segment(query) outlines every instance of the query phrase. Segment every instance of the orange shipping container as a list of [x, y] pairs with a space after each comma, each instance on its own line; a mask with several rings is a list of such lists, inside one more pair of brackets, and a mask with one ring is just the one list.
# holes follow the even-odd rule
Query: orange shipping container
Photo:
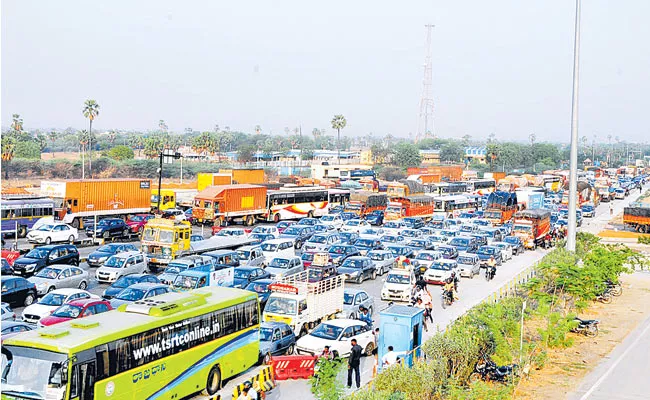
[[234, 185], [229, 185], [211, 186], [198, 193], [195, 198], [195, 203], [192, 210], [193, 216], [198, 222], [209, 221], [213, 221], [217, 225], [222, 225], [226, 222], [235, 219], [241, 219], [248, 225], [252, 225], [257, 217], [259, 217], [266, 213], [267, 188], [263, 186], [244, 184], [238, 184]]
[[85, 217], [122, 216], [150, 211], [151, 180], [147, 179], [95, 179], [91, 180], [41, 181], [41, 195], [55, 199], [55, 216], [76, 227], [83, 225], [81, 219]]
[[233, 183], [242, 184], [260, 184], [265, 182], [265, 174], [263, 169], [233, 169], [227, 170], [223, 169], [218, 172], [223, 173], [230, 173], [232, 177]]
[[228, 185], [232, 184], [232, 178], [230, 173], [198, 173], [197, 176], [197, 189], [199, 192], [210, 186], [221, 185]]

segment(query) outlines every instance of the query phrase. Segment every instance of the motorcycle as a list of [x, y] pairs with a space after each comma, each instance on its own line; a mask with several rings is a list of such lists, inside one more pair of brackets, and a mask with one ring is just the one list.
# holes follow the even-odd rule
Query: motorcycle
[[446, 309], [446, 307], [452, 305], [454, 301], [453, 293], [451, 291], [445, 290], [443, 289], [441, 296], [441, 302], [443, 309]]
[[621, 295], [622, 295], [623, 289], [621, 284], [619, 283], [615, 283], [610, 280], [606, 281], [607, 288], [611, 294], [613, 296], [617, 297]]
[[496, 267], [492, 267], [488, 266], [487, 265], [485, 274], [486, 280], [486, 281], [490, 281], [490, 280], [494, 279], [496, 272]]
[[595, 300], [601, 302], [605, 304], [609, 304], [613, 301], [612, 296], [612, 295], [609, 289], [606, 289], [600, 294], [596, 296]]
[[572, 332], [582, 334], [588, 337], [597, 337], [599, 330], [598, 326], [599, 322], [598, 320], [583, 320], [577, 317], [574, 320], [579, 323], [576, 327], [571, 330]]
[[505, 383], [517, 374], [518, 365], [514, 364], [502, 366], [498, 366], [488, 357], [484, 356], [482, 360], [477, 363], [475, 367], [475, 371], [470, 375], [469, 380], [470, 383], [474, 383], [480, 380], [487, 381], [492, 381]]

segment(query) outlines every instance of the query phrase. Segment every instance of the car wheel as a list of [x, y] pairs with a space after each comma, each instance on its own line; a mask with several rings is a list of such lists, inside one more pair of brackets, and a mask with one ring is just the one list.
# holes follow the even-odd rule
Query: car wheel
[[270, 352], [268, 352], [264, 355], [262, 363], [265, 365], [266, 365], [270, 364], [271, 360], [271, 356]]
[[127, 229], [125, 229], [122, 234], [123, 237], [128, 237], [129, 235], [129, 230]]
[[373, 314], [373, 307], [371, 306], [368, 307], [368, 312], [369, 316], [372, 316]]
[[47, 293], [49, 293], [53, 291], [54, 290], [56, 289], [54, 288], [56, 287], [52, 286], [48, 288]]
[[70, 235], [69, 239], [68, 237], [68, 241], [70, 244], [74, 244], [75, 240], [74, 236], [72, 235]]
[[295, 344], [292, 344], [287, 348], [286, 353], [288, 355], [293, 355], [295, 351]]
[[377, 276], [377, 274], [376, 270], [373, 270], [372, 273], [371, 278], [372, 280], [376, 280]]
[[87, 285], [86, 281], [82, 281], [81, 283], [80, 281], [79, 288], [80, 290], [84, 290], [86, 289], [88, 285]]
[[365, 348], [364, 354], [367, 356], [371, 356], [373, 352], [374, 348], [374, 344], [373, 342], [369, 342]]
[[45, 240], [45, 244], [49, 245], [50, 243], [51, 245], [52, 239], [49, 237], [47, 237]]
[[360, 284], [364, 281], [363, 280], [361, 273], [357, 278], [355, 282], [358, 284]]
[[35, 298], [34, 294], [29, 293], [25, 298], [23, 303], [25, 307], [27, 307], [33, 304], [35, 299]]
[[221, 374], [220, 369], [218, 365], [214, 365], [210, 371], [207, 378], [206, 385], [206, 392], [211, 396], [217, 393], [221, 386]]

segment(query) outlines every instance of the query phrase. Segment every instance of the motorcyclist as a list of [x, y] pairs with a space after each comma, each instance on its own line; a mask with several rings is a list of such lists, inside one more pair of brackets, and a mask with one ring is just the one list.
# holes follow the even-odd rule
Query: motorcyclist
[[447, 278], [443, 287], [443, 290], [445, 293], [449, 298], [451, 303], [456, 299], [455, 290], [455, 284], [453, 279], [451, 278]]
[[496, 272], [496, 261], [494, 258], [494, 256], [491, 256], [487, 264], [487, 270], [486, 272], [488, 275], [489, 273], [492, 280], [495, 276]]

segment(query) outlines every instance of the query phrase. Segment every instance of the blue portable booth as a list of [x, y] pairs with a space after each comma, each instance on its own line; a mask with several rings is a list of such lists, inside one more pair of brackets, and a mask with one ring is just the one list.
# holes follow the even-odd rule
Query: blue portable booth
[[378, 343], [378, 347], [379, 369], [381, 370], [381, 361], [383, 357], [388, 351], [388, 346], [393, 346], [394, 352], [409, 352], [417, 348], [415, 352], [401, 357], [402, 364], [409, 366], [413, 366], [414, 356], [419, 357], [422, 351], [418, 347], [422, 344], [422, 337], [424, 326], [424, 310], [419, 308], [400, 305], [393, 305], [380, 312], [380, 331]]

